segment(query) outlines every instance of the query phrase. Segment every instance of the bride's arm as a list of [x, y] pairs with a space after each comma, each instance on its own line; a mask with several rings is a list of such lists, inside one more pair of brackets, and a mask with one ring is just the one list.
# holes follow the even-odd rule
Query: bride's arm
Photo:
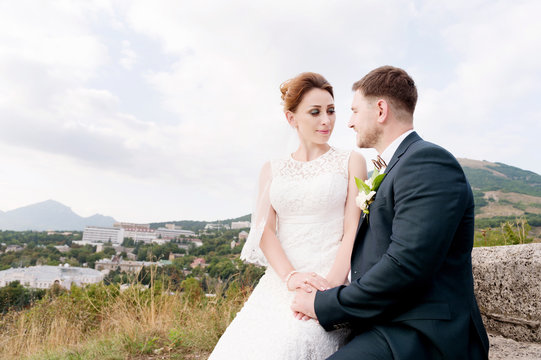
[[319, 290], [325, 290], [330, 287], [326, 279], [314, 273], [310, 274], [306, 273], [297, 272], [287, 257], [279, 240], [276, 235], [276, 211], [271, 207], [266, 223], [264, 231], [259, 244], [262, 251], [269, 264], [283, 281], [289, 290], [302, 289], [310, 293], [313, 287]]
[[348, 189], [345, 207], [344, 222], [344, 231], [342, 240], [332, 267], [330, 271], [326, 277], [332, 287], [343, 285], [350, 270], [350, 263], [352, 251], [361, 211], [357, 205], [355, 199], [358, 193], [358, 189], [355, 182], [355, 177], [365, 180], [367, 176], [366, 162], [363, 156], [357, 152], [353, 151], [350, 156], [348, 167]]

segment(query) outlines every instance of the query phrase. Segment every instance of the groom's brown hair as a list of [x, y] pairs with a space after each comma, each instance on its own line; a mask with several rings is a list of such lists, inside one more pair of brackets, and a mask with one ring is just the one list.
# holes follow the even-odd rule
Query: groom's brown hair
[[417, 90], [414, 81], [403, 69], [390, 66], [382, 66], [371, 71], [360, 80], [353, 84], [353, 91], [359, 90], [366, 97], [385, 97], [392, 104], [399, 109], [404, 110], [411, 114], [414, 112], [417, 100]]

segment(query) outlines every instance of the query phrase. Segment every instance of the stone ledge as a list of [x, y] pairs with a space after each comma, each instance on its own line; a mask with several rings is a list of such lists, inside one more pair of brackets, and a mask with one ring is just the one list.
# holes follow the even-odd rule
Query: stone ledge
[[492, 247], [484, 248], [474, 248], [472, 252], [472, 261], [476, 296], [487, 331], [504, 336], [506, 338], [522, 342], [541, 343], [541, 242], [531, 244]]

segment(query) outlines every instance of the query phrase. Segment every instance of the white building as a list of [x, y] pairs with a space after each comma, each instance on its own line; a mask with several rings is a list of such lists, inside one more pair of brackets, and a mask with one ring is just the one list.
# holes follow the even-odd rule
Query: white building
[[113, 226], [113, 227], [118, 228], [122, 228], [126, 230], [141, 231], [149, 231], [150, 229], [150, 224], [142, 224], [123, 222], [115, 222]]
[[66, 245], [57, 245], [59, 246], [54, 246], [59, 252], [64, 253], [68, 252], [70, 251], [70, 247]]
[[56, 283], [65, 288], [70, 289], [72, 284], [80, 286], [93, 283], [97, 283], [103, 280], [104, 274], [96, 270], [87, 268], [63, 266], [35, 266], [24, 268], [13, 268], [6, 270], [0, 272], [0, 287], [7, 286], [10, 282], [19, 281], [24, 287], [38, 288], [45, 289], [49, 288]]
[[110, 271], [119, 270], [120, 272], [135, 273], [139, 273], [143, 267], [143, 266], [147, 267], [155, 265], [156, 266], [162, 266], [164, 265], [158, 262], [138, 261], [127, 261], [122, 259], [122, 257], [114, 256], [110, 259], [104, 259], [98, 260], [95, 264], [96, 270], [100, 270], [108, 273]]
[[203, 245], [203, 242], [201, 240], [197, 239], [191, 239], [188, 241], [192, 243], [197, 247], [199, 247]]
[[152, 243], [157, 237], [156, 233], [152, 230], [151, 230], [124, 229], [124, 238], [131, 238], [136, 242]]
[[118, 222], [114, 223], [114, 228], [120, 228], [124, 230], [124, 238], [132, 238], [135, 242], [139, 242], [150, 243], [157, 238], [157, 237], [153, 229], [150, 228], [150, 224], [143, 224], [123, 222]]
[[204, 229], [207, 230], [215, 230], [224, 229], [228, 229], [231, 227], [228, 225], [217, 223], [208, 223], [210, 224], [206, 224]]
[[91, 226], [87, 226], [84, 231], [82, 241], [88, 243], [105, 243], [109, 242], [119, 244], [123, 243], [124, 233], [124, 228], [111, 228]]
[[165, 223], [165, 228], [172, 230], [182, 230], [182, 226], [176, 225], [172, 223], [167, 223], [166, 225]]
[[166, 239], [175, 239], [181, 237], [193, 237], [197, 235], [192, 231], [177, 229], [172, 229], [164, 228], [160, 227], [162, 228], [158, 228], [155, 232], [157, 238]]
[[232, 222], [231, 225], [231, 229], [235, 229], [250, 228], [251, 224], [250, 221], [240, 221], [236, 222]]

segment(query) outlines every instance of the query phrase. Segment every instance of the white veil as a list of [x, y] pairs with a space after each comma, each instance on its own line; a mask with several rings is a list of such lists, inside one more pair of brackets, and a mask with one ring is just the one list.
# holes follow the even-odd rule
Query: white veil
[[[273, 176], [272, 171], [271, 162], [267, 161], [263, 166], [260, 172], [259, 177], [256, 198], [251, 217], [251, 225], [249, 234], [245, 244], [241, 252], [240, 258], [249, 263], [264, 266], [268, 266], [268, 262], [259, 246], [266, 224], [272, 206], [270, 200], [270, 190]], [[296, 131], [287, 125], [284, 119], [284, 123], [274, 133], [273, 141], [275, 141], [273, 148], [277, 149], [274, 154], [273, 158], [283, 158], [295, 151], [298, 146], [298, 137]]]
[[272, 171], [270, 162], [266, 162], [260, 173], [258, 184], [258, 194], [256, 198], [256, 203], [251, 218], [251, 225], [249, 234], [245, 244], [241, 252], [240, 258], [245, 261], [251, 263], [264, 266], [269, 265], [259, 245], [261, 238], [263, 234], [271, 207], [269, 192], [272, 181]]

